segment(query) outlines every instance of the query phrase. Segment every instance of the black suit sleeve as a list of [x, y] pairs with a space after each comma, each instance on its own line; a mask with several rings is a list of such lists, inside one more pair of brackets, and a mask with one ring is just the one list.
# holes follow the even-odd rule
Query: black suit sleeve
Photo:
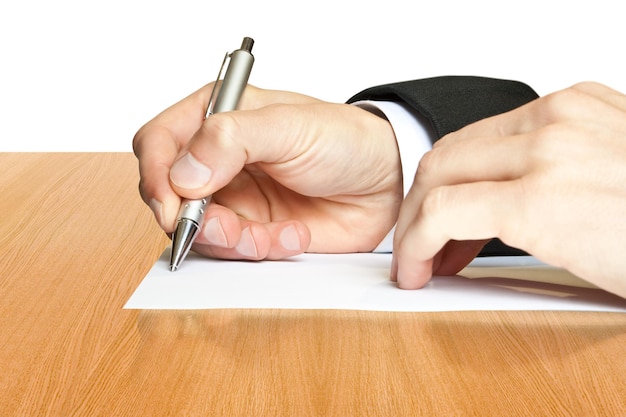
[[[527, 85], [518, 81], [469, 76], [443, 76], [388, 84], [366, 89], [349, 99], [348, 103], [364, 100], [403, 102], [419, 112], [429, 120], [438, 139], [469, 124], [485, 118], [512, 110], [537, 98], [536, 92]], [[526, 255], [524, 251], [504, 245], [499, 239], [492, 239], [483, 249], [479, 256], [501, 256]]]
[[432, 124], [438, 138], [481, 119], [509, 111], [537, 98], [535, 91], [525, 84], [517, 81], [471, 76], [443, 76], [389, 84], [369, 88], [357, 94], [347, 101], [351, 103], [361, 100], [378, 100], [404, 102], [425, 116]]

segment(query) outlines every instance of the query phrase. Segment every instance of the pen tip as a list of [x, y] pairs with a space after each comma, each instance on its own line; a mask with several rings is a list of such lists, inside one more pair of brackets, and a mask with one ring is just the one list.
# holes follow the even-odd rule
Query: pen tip
[[170, 258], [170, 271], [176, 271], [179, 267], [191, 248], [196, 235], [200, 229], [198, 223], [189, 219], [182, 219], [177, 225], [176, 229], [172, 237], [172, 244]]

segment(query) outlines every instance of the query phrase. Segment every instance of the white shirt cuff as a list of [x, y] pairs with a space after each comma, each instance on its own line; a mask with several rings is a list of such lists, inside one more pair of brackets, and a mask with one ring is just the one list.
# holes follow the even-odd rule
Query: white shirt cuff
[[[420, 161], [423, 155], [431, 149], [436, 137], [429, 121], [421, 114], [404, 103], [385, 101], [359, 101], [352, 104], [384, 117], [389, 121], [394, 131], [399, 151], [401, 161], [404, 195], [406, 195], [411, 187]], [[395, 230], [395, 226], [373, 252], [392, 252], [393, 246], [393, 234]]]

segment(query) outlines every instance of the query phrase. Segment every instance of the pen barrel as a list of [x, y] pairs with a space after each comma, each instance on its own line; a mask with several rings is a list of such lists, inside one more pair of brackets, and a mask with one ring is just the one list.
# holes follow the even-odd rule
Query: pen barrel
[[[251, 38], [245, 37], [240, 49], [226, 55], [209, 101], [207, 112], [207, 118], [210, 114], [235, 110], [244, 91], [248, 81], [254, 61], [254, 56], [250, 53], [254, 42]], [[170, 271], [176, 271], [180, 263], [184, 260], [194, 241], [197, 234], [202, 227], [205, 210], [210, 201], [211, 196], [197, 200], [183, 200], [179, 211], [176, 228], [172, 237], [172, 249], [170, 259]], [[225, 63], [229, 62], [223, 80], [220, 79]]]
[[201, 227], [205, 209], [210, 201], [210, 196], [202, 199], [196, 200], [185, 200], [182, 202], [178, 217], [178, 222], [182, 219], [188, 219], [193, 221], [199, 226]]
[[219, 81], [220, 89], [210, 113], [216, 113], [235, 110], [248, 82], [251, 71], [254, 61], [254, 57], [248, 49], [238, 49], [230, 54], [230, 61], [223, 80]]

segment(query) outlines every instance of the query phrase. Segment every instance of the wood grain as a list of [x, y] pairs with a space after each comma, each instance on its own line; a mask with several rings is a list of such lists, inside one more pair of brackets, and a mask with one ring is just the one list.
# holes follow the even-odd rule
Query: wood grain
[[137, 193], [138, 176], [135, 157], [128, 153], [0, 153], [0, 250], [0, 364], [0, 409], [3, 416], [492, 416], [613, 416], [626, 414], [626, 315], [617, 313], [511, 312], [388, 313], [384, 312], [277, 310], [143, 311], [121, 309], [168, 242]]

